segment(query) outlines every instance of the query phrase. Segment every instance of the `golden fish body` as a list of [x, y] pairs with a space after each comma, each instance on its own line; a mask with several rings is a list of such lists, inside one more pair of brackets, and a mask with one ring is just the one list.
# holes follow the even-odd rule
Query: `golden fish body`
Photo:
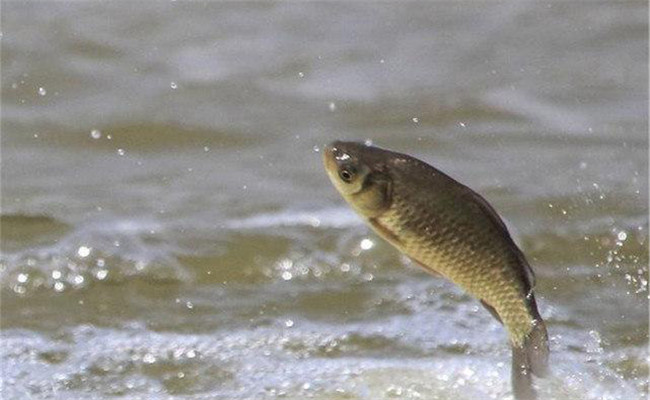
[[524, 256], [512, 240], [505, 225], [495, 211], [480, 195], [424, 162], [404, 154], [352, 142], [334, 142], [324, 150], [325, 167], [332, 182], [346, 200], [378, 234], [423, 267], [447, 278], [478, 299], [507, 328], [513, 350], [513, 388], [517, 399], [535, 399], [530, 374], [544, 376], [547, 368], [548, 349], [546, 329], [537, 309], [533, 293], [534, 275]]

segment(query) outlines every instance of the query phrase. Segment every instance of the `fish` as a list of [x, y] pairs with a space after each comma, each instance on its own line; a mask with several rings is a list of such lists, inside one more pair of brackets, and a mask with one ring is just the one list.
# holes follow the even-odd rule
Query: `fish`
[[425, 270], [449, 280], [477, 299], [507, 331], [512, 353], [511, 376], [512, 392], [516, 400], [536, 400], [537, 396], [532, 376], [543, 378], [549, 375], [549, 350], [547, 329], [535, 301], [535, 276], [523, 253], [514, 242], [505, 224], [495, 210], [481, 195], [434, 167], [414, 157], [363, 143], [335, 141], [323, 148], [323, 163], [329, 179], [342, 197], [376, 233]]

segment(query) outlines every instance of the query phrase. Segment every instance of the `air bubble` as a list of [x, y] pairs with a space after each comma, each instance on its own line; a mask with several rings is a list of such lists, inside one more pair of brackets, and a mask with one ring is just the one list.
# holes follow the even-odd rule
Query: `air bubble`
[[42, 87], [39, 87], [38, 92], [39, 95], [41, 96], [45, 96], [47, 93], [46, 89]]
[[101, 131], [97, 129], [93, 129], [90, 134], [91, 138], [96, 139], [100, 139], [102, 135], [102, 133]]

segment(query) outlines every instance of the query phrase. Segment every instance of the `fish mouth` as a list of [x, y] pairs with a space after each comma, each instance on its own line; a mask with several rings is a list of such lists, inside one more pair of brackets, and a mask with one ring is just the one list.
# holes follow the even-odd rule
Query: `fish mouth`
[[340, 150], [336, 146], [341, 142], [335, 141], [324, 146], [322, 154], [324, 166], [327, 171], [337, 171], [338, 167], [337, 159], [339, 159]]

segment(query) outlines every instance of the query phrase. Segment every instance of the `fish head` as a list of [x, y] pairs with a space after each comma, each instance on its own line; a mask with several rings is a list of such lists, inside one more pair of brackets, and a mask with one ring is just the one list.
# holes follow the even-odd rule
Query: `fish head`
[[334, 186], [342, 196], [358, 213], [367, 218], [377, 217], [390, 208], [392, 191], [392, 181], [386, 169], [386, 155], [388, 151], [360, 143], [352, 142], [335, 141], [325, 147], [323, 153], [323, 162], [328, 175]]

